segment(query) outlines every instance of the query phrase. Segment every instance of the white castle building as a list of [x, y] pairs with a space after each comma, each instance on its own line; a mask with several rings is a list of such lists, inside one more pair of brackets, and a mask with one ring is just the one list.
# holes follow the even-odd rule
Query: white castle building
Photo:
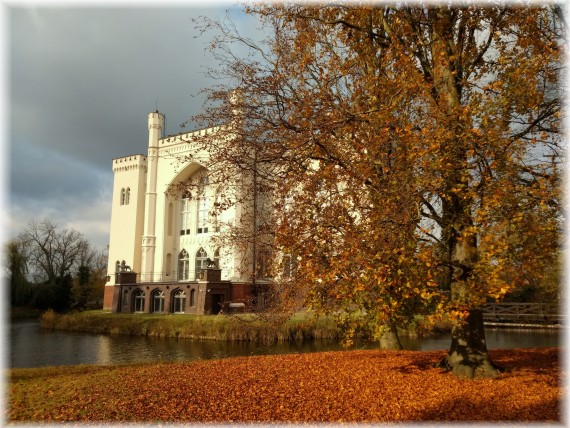
[[[260, 286], [252, 277], [251, 259], [236, 249], [221, 248], [214, 238], [219, 234], [220, 224], [238, 220], [244, 207], [239, 203], [215, 217], [210, 212], [216, 196], [216, 189], [209, 186], [208, 153], [199, 148], [200, 137], [216, 132], [215, 128], [164, 137], [164, 115], [157, 111], [148, 114], [148, 153], [132, 155], [113, 160], [114, 182], [109, 249], [108, 282], [105, 287], [104, 308], [113, 312], [174, 313], [218, 313], [222, 308], [235, 309], [255, 298]], [[173, 192], [177, 184], [186, 182], [201, 183], [199, 194], [191, 194], [183, 189]]]

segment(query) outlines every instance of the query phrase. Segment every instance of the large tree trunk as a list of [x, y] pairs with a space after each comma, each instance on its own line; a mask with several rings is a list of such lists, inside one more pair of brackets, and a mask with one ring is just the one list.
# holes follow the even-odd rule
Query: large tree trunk
[[383, 327], [382, 333], [380, 339], [380, 349], [387, 350], [399, 350], [403, 349], [397, 331], [397, 329], [394, 323], [390, 321], [385, 325]]
[[458, 376], [470, 378], [481, 377], [493, 377], [499, 374], [500, 370], [489, 359], [485, 336], [483, 313], [481, 308], [470, 307], [470, 298], [467, 283], [471, 278], [473, 265], [477, 259], [477, 243], [476, 236], [465, 232], [471, 223], [468, 208], [457, 202], [458, 198], [452, 197], [453, 203], [447, 207], [452, 217], [455, 221], [448, 238], [448, 245], [451, 250], [450, 254], [452, 269], [451, 300], [457, 308], [468, 308], [468, 313], [465, 319], [453, 327], [450, 350], [440, 365]]
[[[469, 231], [473, 227], [472, 210], [473, 203], [471, 195], [465, 193], [470, 187], [471, 174], [467, 154], [467, 143], [464, 136], [463, 130], [473, 125], [462, 120], [461, 91], [462, 84], [452, 66], [455, 46], [453, 38], [453, 17], [449, 8], [436, 8], [430, 10], [430, 16], [433, 20], [433, 65], [434, 99], [441, 113], [439, 120], [454, 132], [446, 144], [442, 145], [441, 159], [448, 159], [452, 167], [443, 169], [445, 186], [442, 196], [443, 226], [442, 237], [446, 247], [450, 270], [448, 278], [451, 294], [451, 300], [458, 308], [469, 307], [469, 298], [466, 284], [472, 274], [472, 268], [477, 259], [477, 239], [474, 233]], [[448, 354], [440, 365], [451, 371], [456, 375], [471, 378], [485, 376], [497, 376], [498, 370], [489, 359], [485, 339], [482, 311], [472, 307], [464, 321], [452, 329], [452, 343]]]
[[451, 371], [455, 375], [462, 377], [472, 378], [481, 377], [495, 377], [500, 373], [501, 369], [493, 363], [489, 358], [486, 344], [482, 310], [480, 309], [471, 309], [464, 323], [453, 328], [452, 333], [452, 342], [449, 352], [439, 365], [444, 368]]

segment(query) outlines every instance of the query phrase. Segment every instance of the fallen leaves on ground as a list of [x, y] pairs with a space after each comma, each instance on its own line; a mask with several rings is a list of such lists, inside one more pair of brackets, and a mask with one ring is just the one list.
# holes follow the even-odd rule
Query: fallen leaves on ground
[[355, 351], [244, 357], [196, 362], [126, 366], [59, 367], [50, 369], [14, 369], [10, 370], [8, 421], [56, 421], [187, 422], [276, 421], [307, 422], [466, 421], [518, 420], [523, 421], [558, 421], [561, 417], [561, 389], [558, 348], [537, 349], [497, 350], [489, 352], [494, 362], [511, 370], [494, 379], [460, 379], [433, 366], [444, 356], [445, 352], [383, 351]]

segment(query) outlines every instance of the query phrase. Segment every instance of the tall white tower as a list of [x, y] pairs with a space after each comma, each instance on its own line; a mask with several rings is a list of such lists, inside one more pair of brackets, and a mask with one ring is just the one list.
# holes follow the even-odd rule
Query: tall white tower
[[154, 261], [156, 245], [156, 210], [157, 194], [156, 190], [157, 184], [158, 147], [158, 142], [162, 135], [164, 127], [164, 115], [157, 111], [148, 114], [149, 143], [147, 161], [147, 176], [145, 202], [145, 210], [144, 233], [142, 239], [142, 258], [140, 280], [142, 282], [152, 281], [155, 275], [154, 268]]
[[114, 179], [109, 248], [108, 273], [109, 280], [105, 287], [104, 304], [104, 309], [110, 309], [113, 301], [116, 267], [116, 262], [124, 261], [136, 272], [140, 272], [141, 248], [141, 239], [143, 232], [145, 206], [144, 201], [146, 182], [147, 161], [145, 155], [139, 154], [113, 159], [113, 165]]

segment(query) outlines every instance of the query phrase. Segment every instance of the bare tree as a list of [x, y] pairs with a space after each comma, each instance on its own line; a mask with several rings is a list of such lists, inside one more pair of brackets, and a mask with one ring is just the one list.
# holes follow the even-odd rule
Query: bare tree
[[26, 276], [28, 272], [27, 262], [27, 258], [22, 245], [20, 241], [16, 240], [11, 240], [5, 244], [5, 267], [8, 281], [10, 288], [10, 302], [12, 306], [20, 306], [28, 303], [31, 295], [31, 288]]
[[90, 253], [90, 246], [81, 233], [77, 231], [68, 229], [58, 230], [56, 224], [47, 218], [38, 223], [34, 221], [30, 223], [22, 234], [20, 234], [19, 239], [27, 250], [29, 263], [34, 279], [38, 282], [54, 282], [58, 279], [64, 278], [66, 274], [71, 274], [73, 269], [82, 262], [93, 257]]

